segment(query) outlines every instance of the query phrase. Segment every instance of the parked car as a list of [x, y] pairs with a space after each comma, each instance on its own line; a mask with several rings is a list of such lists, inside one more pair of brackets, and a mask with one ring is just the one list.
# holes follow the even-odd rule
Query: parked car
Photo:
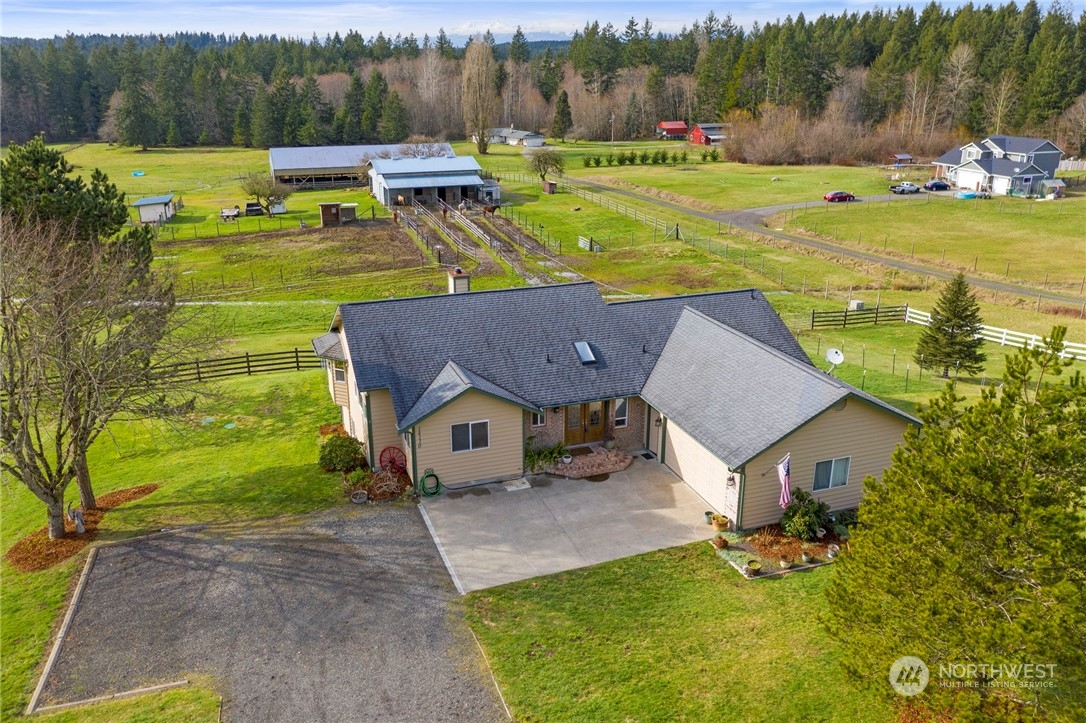
[[850, 202], [855, 200], [855, 196], [853, 194], [843, 191], [834, 191], [827, 193], [823, 196], [823, 200], [830, 202]]
[[924, 184], [923, 188], [928, 191], [946, 191], [950, 189], [950, 185], [943, 181], [939, 180], [933, 180]]
[[920, 187], [911, 182], [905, 181], [898, 184], [889, 186], [889, 190], [893, 193], [898, 194], [904, 194], [919, 193]]
[[254, 202], [246, 202], [245, 213], [246, 216], [263, 216], [263, 209], [260, 203]]

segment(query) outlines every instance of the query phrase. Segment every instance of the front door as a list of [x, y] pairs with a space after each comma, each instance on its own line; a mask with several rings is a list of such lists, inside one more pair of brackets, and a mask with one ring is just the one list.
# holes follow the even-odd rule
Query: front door
[[566, 406], [566, 421], [565, 444], [569, 446], [598, 442], [603, 440], [606, 427], [606, 405], [602, 400], [583, 404]]

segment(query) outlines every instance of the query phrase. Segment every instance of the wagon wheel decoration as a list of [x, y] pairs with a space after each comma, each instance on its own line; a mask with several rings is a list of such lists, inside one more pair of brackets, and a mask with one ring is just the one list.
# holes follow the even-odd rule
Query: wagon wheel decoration
[[382, 450], [379, 456], [379, 465], [382, 470], [389, 470], [398, 474], [406, 471], [406, 457], [403, 451], [399, 447], [393, 446], [388, 446]]

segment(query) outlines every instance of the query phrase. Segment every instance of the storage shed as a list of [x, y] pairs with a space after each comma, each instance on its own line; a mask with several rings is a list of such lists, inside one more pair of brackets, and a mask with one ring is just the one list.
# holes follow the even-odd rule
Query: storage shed
[[179, 202], [175, 203], [173, 194], [166, 194], [161, 196], [147, 197], [139, 199], [131, 205], [138, 210], [140, 222], [162, 224], [172, 218], [180, 206]]

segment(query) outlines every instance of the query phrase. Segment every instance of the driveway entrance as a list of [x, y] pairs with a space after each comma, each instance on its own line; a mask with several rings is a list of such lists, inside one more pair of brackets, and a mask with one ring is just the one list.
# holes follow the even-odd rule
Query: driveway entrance
[[710, 538], [713, 533], [702, 517], [709, 507], [690, 487], [657, 462], [637, 458], [627, 470], [613, 474], [601, 481], [535, 476], [528, 477], [530, 485], [516, 490], [517, 484], [494, 484], [443, 493], [422, 503], [423, 513], [459, 591], [468, 592]]

